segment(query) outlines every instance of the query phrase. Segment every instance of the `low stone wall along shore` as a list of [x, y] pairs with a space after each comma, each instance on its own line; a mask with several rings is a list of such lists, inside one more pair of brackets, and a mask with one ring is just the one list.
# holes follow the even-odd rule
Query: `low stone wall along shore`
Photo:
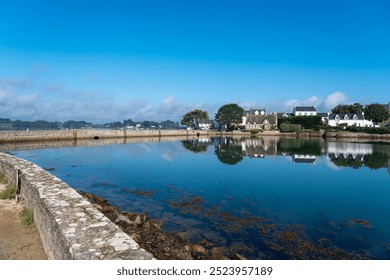
[[[76, 130], [48, 130], [26, 131], [0, 131], [0, 143], [9, 143], [43, 141], [68, 141], [110, 139], [128, 139], [146, 137], [150, 138], [153, 137], [158, 138], [185, 137], [189, 138], [203, 136], [211, 137], [212, 136], [254, 136], [249, 132], [242, 132], [238, 131], [224, 132], [212, 130], [107, 130], [80, 129]], [[275, 136], [280, 135], [279, 131], [266, 131], [256, 134], [258, 136]], [[293, 137], [297, 137], [295, 133]], [[286, 136], [290, 136], [287, 133]]]
[[45, 251], [49, 259], [66, 259], [81, 260], [104, 259], [131, 259], [136, 260], [153, 259], [152, 255], [143, 249], [131, 238], [120, 229], [75, 190], [59, 179], [35, 164], [8, 154], [0, 153], [0, 171], [17, 189], [18, 196], [22, 198], [28, 208], [33, 210], [35, 223], [40, 233]]
[[48, 130], [26, 131], [0, 131], [0, 143], [2, 143], [36, 141], [68, 140], [78, 141], [76, 140], [94, 139], [123, 138], [146, 137], [158, 137], [187, 136], [214, 135], [214, 131], [200, 130], [104, 130], [82, 129], [77, 130]]

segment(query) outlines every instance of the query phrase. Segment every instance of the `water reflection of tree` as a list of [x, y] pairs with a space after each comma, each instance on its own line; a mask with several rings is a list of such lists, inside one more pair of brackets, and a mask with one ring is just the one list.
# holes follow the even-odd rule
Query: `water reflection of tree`
[[317, 156], [321, 155], [321, 145], [320, 141], [316, 140], [298, 139], [284, 138], [280, 138], [278, 142], [278, 147], [277, 149], [279, 153], [298, 154], [316, 155]]
[[234, 144], [232, 140], [233, 139], [227, 139], [227, 141], [215, 147], [215, 153], [219, 161], [225, 164], [231, 165], [235, 165], [243, 159], [243, 156], [242, 147]]
[[374, 153], [370, 155], [366, 155], [364, 158], [364, 164], [368, 167], [372, 169], [377, 169], [382, 168], [387, 166], [388, 161], [389, 157], [386, 154], [382, 153], [374, 152]]
[[184, 148], [194, 153], [199, 153], [206, 152], [208, 147], [210, 144], [207, 142], [200, 142], [199, 140], [195, 139], [193, 140], [185, 140], [181, 141]]

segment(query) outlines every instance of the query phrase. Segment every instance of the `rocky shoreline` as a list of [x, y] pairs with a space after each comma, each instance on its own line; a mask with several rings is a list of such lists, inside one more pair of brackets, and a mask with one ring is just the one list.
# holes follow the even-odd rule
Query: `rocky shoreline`
[[157, 260], [226, 260], [233, 259], [238, 260], [246, 259], [241, 255], [233, 252], [227, 248], [223, 247], [216, 247], [210, 242], [204, 239], [199, 242], [202, 244], [196, 244], [185, 240], [177, 235], [162, 231], [161, 229], [163, 222], [156, 219], [150, 219], [147, 214], [143, 213], [123, 212], [117, 207], [108, 204], [107, 200], [92, 194], [79, 191], [82, 196], [88, 200], [100, 211], [104, 214], [130, 236], [143, 248], [152, 254]]

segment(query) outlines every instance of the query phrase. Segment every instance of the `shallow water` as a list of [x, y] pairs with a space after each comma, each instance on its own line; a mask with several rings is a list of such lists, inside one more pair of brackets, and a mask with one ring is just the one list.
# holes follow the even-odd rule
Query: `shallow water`
[[180, 235], [186, 239], [216, 247], [238, 253], [250, 259], [390, 259], [390, 175], [389, 170], [390, 144], [325, 142], [313, 140], [270, 138], [244, 138], [240, 139], [220, 138], [187, 140], [181, 141], [120, 144], [90, 147], [70, 147], [21, 151], [13, 151], [15, 155], [36, 163], [77, 189], [107, 198], [112, 205], [118, 206], [125, 211], [148, 213], [149, 217], [164, 220], [163, 229]]

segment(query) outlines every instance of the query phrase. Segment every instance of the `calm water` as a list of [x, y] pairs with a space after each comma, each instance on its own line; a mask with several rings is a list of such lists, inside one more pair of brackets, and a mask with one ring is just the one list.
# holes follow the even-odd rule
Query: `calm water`
[[207, 240], [217, 247], [224, 247], [252, 259], [353, 259], [357, 258], [390, 259], [390, 144], [324, 142], [303, 140], [270, 138], [242, 139], [214, 138], [181, 141], [122, 144], [88, 147], [76, 147], [14, 151], [15, 155], [36, 163], [45, 168], [75, 188], [107, 198], [112, 205], [118, 206], [124, 211], [148, 213], [149, 217], [164, 220], [164, 230], [178, 234], [184, 238], [196, 242]]

